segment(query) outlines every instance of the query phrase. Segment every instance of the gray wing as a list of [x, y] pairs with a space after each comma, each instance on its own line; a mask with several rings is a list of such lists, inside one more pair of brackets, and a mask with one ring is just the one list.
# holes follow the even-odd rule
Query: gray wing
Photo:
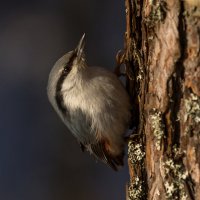
[[106, 149], [104, 143], [104, 141], [101, 141], [95, 144], [91, 144], [90, 147], [93, 153], [96, 158], [101, 160], [103, 162], [108, 165], [113, 169], [116, 171], [117, 171], [119, 166], [123, 166], [123, 161], [124, 153], [120, 154], [122, 155], [116, 156], [112, 156]]
[[72, 112], [73, 111], [68, 111], [68, 115], [65, 121], [65, 123], [72, 133], [77, 139], [78, 141], [84, 145], [84, 144], [91, 143], [95, 143], [96, 139], [95, 137], [95, 133], [92, 132], [90, 126], [91, 128], [91, 121], [81, 109], [76, 109], [76, 110]]
[[68, 122], [66, 122], [66, 124], [72, 133], [77, 139], [79, 142], [81, 146], [82, 151], [86, 150], [88, 151], [98, 159], [108, 165], [115, 170], [117, 170], [118, 166], [122, 166], [123, 164], [123, 154], [116, 157], [112, 156], [105, 147], [105, 141], [101, 141], [97, 140], [95, 132], [91, 130], [91, 119], [85, 116], [87, 115], [80, 109], [78, 109], [73, 112], [68, 112]]

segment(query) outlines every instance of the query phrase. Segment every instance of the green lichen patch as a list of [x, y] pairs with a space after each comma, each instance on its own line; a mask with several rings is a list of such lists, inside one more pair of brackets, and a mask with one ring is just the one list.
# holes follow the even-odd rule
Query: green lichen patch
[[191, 93], [189, 97], [190, 98], [185, 99], [184, 106], [185, 104], [186, 113], [184, 117], [184, 121], [186, 122], [190, 117], [195, 123], [200, 123], [200, 98], [196, 95], [192, 93]]
[[166, 159], [163, 163], [164, 173], [164, 181], [165, 179], [164, 185], [166, 194], [165, 195], [166, 199], [176, 199], [185, 200], [187, 199], [187, 195], [185, 191], [185, 180], [187, 179], [188, 175], [188, 171], [185, 170], [184, 166], [181, 161], [182, 159], [181, 160], [180, 148], [179, 150], [176, 146], [173, 150], [174, 156], [173, 154], [173, 159], [171, 158]]
[[165, 128], [162, 118], [162, 113], [159, 111], [155, 109], [154, 109], [152, 114], [150, 116], [150, 122], [153, 130], [153, 134], [155, 137], [155, 145], [157, 150], [160, 150], [161, 148], [161, 142], [164, 136], [164, 128]]
[[128, 186], [128, 200], [140, 200], [144, 198], [144, 191], [142, 189], [142, 181], [138, 178], [140, 177], [136, 177], [133, 183], [132, 181]]
[[165, 20], [167, 11], [167, 3], [163, 0], [161, 0], [156, 3], [153, 2], [155, 1], [151, 1], [149, 2], [151, 6], [151, 11], [148, 17], [145, 18], [145, 23], [146, 23], [148, 27], [153, 28], [157, 23], [162, 22]]
[[145, 155], [145, 153], [142, 148], [142, 144], [138, 143], [137, 144], [132, 141], [129, 141], [128, 148], [128, 158], [132, 165], [133, 164], [137, 164], [141, 162]]

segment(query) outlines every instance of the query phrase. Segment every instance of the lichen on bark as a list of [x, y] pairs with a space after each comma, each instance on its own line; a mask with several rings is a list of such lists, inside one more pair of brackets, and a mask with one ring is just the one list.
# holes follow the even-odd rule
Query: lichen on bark
[[200, 6], [197, 1], [153, 0], [140, 1], [134, 0], [125, 0], [127, 25], [125, 36], [125, 57], [124, 62], [127, 72], [131, 72], [131, 79], [127, 74], [127, 89], [131, 97], [133, 112], [133, 124], [136, 128], [129, 142], [128, 159], [130, 175], [130, 181], [128, 185], [128, 192], [127, 199], [183, 199], [200, 199], [200, 31]]

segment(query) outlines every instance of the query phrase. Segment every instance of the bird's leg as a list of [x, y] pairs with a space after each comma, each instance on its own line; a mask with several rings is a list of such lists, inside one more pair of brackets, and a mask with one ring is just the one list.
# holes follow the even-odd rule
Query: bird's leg
[[119, 50], [116, 55], [116, 66], [114, 70], [114, 72], [118, 77], [123, 76], [127, 75], [126, 74], [126, 73], [121, 72], [121, 67], [124, 63], [125, 58], [125, 54], [124, 50]]

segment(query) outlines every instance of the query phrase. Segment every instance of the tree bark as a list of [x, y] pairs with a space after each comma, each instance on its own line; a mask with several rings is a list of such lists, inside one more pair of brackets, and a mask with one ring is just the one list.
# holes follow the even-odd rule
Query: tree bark
[[118, 59], [125, 64], [127, 77], [127, 89], [131, 97], [133, 114], [132, 125], [135, 128], [130, 138], [128, 145], [128, 159], [130, 175], [130, 181], [127, 186], [127, 200], [144, 199], [163, 199], [200, 200], [200, 4], [198, 0], [188, 0], [184, 1], [172, 0], [125, 0], [126, 16], [125, 51]]

